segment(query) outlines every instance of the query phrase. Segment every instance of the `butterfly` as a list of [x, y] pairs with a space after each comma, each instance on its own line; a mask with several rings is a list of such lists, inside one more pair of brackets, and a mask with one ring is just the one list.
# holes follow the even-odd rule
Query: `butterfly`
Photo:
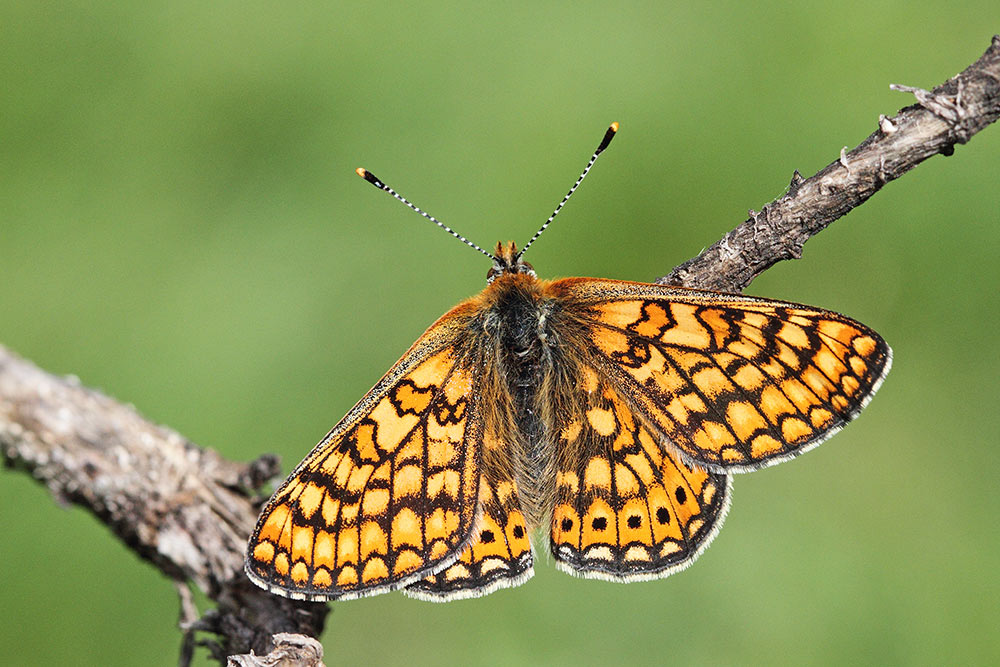
[[368, 171], [359, 168], [359, 175], [492, 259], [485, 289], [439, 318], [303, 460], [267, 502], [249, 541], [245, 570], [252, 582], [276, 594], [311, 601], [344, 600], [400, 589], [409, 596], [434, 601], [474, 597], [523, 583], [533, 575], [532, 534], [545, 535], [556, 566], [570, 574], [622, 582], [664, 577], [691, 565], [718, 532], [729, 506], [732, 474], [771, 466], [813, 448], [853, 419], [869, 401], [891, 367], [891, 349], [875, 331], [841, 314], [794, 303], [655, 284], [591, 278], [540, 279], [522, 255], [565, 204], [619, 128], [610, 126], [583, 173], [534, 237], [519, 251], [511, 241], [488, 253], [410, 203]]

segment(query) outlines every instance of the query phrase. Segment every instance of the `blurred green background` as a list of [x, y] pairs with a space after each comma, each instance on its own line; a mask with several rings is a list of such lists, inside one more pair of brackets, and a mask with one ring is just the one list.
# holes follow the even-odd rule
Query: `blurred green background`
[[[873, 131], [879, 113], [893, 114], [913, 97], [888, 91], [891, 81], [930, 88], [976, 60], [1000, 26], [997, 2], [869, 1], [823, 5], [796, 3], [444, 3], [386, 8], [365, 3], [159, 2], [3, 2], [0, 41], [0, 342], [52, 372], [70, 373], [234, 460], [276, 451], [288, 471], [438, 315], [483, 287], [488, 262], [356, 177], [360, 164], [479, 244], [528, 239], [570, 185], [611, 120], [623, 123], [618, 138], [529, 258], [543, 277], [578, 275], [651, 280], [697, 252], [782, 192], [795, 168], [808, 177]], [[935, 157], [807, 244], [803, 261], [781, 263], [757, 280], [747, 292], [837, 309], [877, 328], [895, 349], [895, 369], [860, 420], [820, 449], [788, 464], [736, 479], [734, 508], [716, 542], [693, 568], [670, 579], [628, 586], [565, 577], [542, 555], [532, 582], [479, 600], [432, 605], [393, 594], [335, 605], [323, 638], [328, 662], [487, 663], [985, 663], [1000, 657], [997, 458], [1000, 206], [1000, 129], [992, 126], [948, 158]], [[0, 609], [0, 664], [176, 664], [178, 602], [172, 585], [81, 509], [63, 509], [23, 472], [0, 473]]]

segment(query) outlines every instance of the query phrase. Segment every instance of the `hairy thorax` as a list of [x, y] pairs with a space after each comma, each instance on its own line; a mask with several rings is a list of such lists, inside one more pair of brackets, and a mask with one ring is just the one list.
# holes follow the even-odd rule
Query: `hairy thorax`
[[[574, 327], [567, 327], [561, 301], [547, 291], [550, 283], [522, 273], [504, 273], [496, 278], [484, 293], [478, 325], [489, 344], [481, 347], [489, 351], [481, 361], [483, 372], [495, 376], [483, 384], [496, 389], [481, 398], [492, 402], [500, 414], [491, 423], [496, 424], [499, 432], [495, 434], [496, 455], [482, 466], [487, 471], [504, 459], [517, 484], [521, 503], [529, 524], [536, 526], [545, 525], [555, 490], [556, 462], [559, 454], [557, 428], [559, 406], [569, 404], [562, 398], [572, 390], [577, 364], [566, 352], [573, 348], [563, 339]], [[483, 456], [491, 457], [488, 449]]]

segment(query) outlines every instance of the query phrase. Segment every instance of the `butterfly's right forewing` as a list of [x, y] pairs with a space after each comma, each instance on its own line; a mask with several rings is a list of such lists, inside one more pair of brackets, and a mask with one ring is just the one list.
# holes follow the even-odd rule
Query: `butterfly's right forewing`
[[883, 339], [870, 328], [837, 313], [784, 302], [649, 284], [579, 278], [554, 281], [549, 290], [560, 299], [583, 332], [577, 346], [630, 402], [643, 419], [662, 435], [665, 442], [683, 453], [689, 460], [715, 471], [749, 471], [786, 460], [822, 442], [861, 412], [888, 372], [892, 353]]

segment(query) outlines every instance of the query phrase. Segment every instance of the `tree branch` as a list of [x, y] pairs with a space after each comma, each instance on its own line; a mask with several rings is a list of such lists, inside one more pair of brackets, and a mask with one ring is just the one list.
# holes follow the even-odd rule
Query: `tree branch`
[[873, 195], [887, 183], [898, 178], [935, 154], [952, 155], [955, 144], [963, 144], [1000, 116], [1000, 36], [994, 36], [991, 45], [979, 59], [959, 74], [929, 92], [918, 88], [894, 85], [892, 89], [914, 93], [919, 103], [905, 108], [892, 118], [879, 117], [879, 128], [853, 150], [842, 149], [839, 158], [808, 179], [803, 179], [795, 170], [785, 195], [766, 205], [759, 213], [751, 210], [749, 218], [696, 257], [681, 264], [656, 282], [723, 291], [740, 291], [765, 270], [782, 260], [800, 258], [806, 241]]
[[[261, 503], [259, 486], [280, 472], [276, 458], [268, 454], [246, 465], [227, 461], [210, 449], [201, 449], [173, 431], [146, 421], [134, 410], [81, 385], [75, 379], [52, 376], [0, 347], [0, 444], [6, 464], [26, 470], [48, 487], [59, 502], [80, 504], [106, 523], [118, 537], [177, 583], [182, 603], [183, 661], [191, 659], [197, 630], [216, 634], [219, 640], [207, 644], [217, 660], [235, 653], [268, 653], [274, 633], [296, 633], [316, 638], [322, 630], [328, 609], [327, 605], [292, 601], [258, 590], [242, 575], [243, 552]], [[956, 143], [964, 143], [1000, 115], [1000, 37], [994, 37], [990, 48], [969, 68], [930, 92], [898, 85], [896, 89], [913, 93], [919, 102], [891, 118], [880, 117], [879, 130], [808, 180], [795, 173], [787, 193], [750, 217], [703, 253], [677, 267], [658, 282], [737, 292], [777, 261], [800, 257], [804, 242], [886, 185], [936, 153], [951, 154]], [[190, 598], [189, 582], [198, 586], [219, 606], [199, 619]], [[315, 644], [282, 636], [280, 651], [305, 650], [318, 663]], [[244, 664], [263, 659], [243, 655]]]
[[[26, 470], [48, 487], [58, 502], [78, 504], [94, 513], [114, 534], [179, 585], [182, 595], [182, 625], [186, 634], [183, 653], [189, 655], [194, 648], [194, 631], [206, 630], [219, 635], [221, 642], [208, 646], [220, 661], [232, 653], [265, 652], [275, 631], [319, 636], [328, 610], [325, 605], [296, 602], [265, 593], [247, 580], [242, 571], [244, 549], [262, 500], [255, 490], [280, 472], [276, 457], [267, 454], [246, 465], [228, 461], [210, 449], [201, 449], [172, 430], [150, 423], [133, 409], [79, 384], [75, 378], [62, 378], [46, 373], [0, 346], [0, 447], [6, 464]], [[218, 608], [199, 619], [189, 598], [188, 581], [218, 603]]]

